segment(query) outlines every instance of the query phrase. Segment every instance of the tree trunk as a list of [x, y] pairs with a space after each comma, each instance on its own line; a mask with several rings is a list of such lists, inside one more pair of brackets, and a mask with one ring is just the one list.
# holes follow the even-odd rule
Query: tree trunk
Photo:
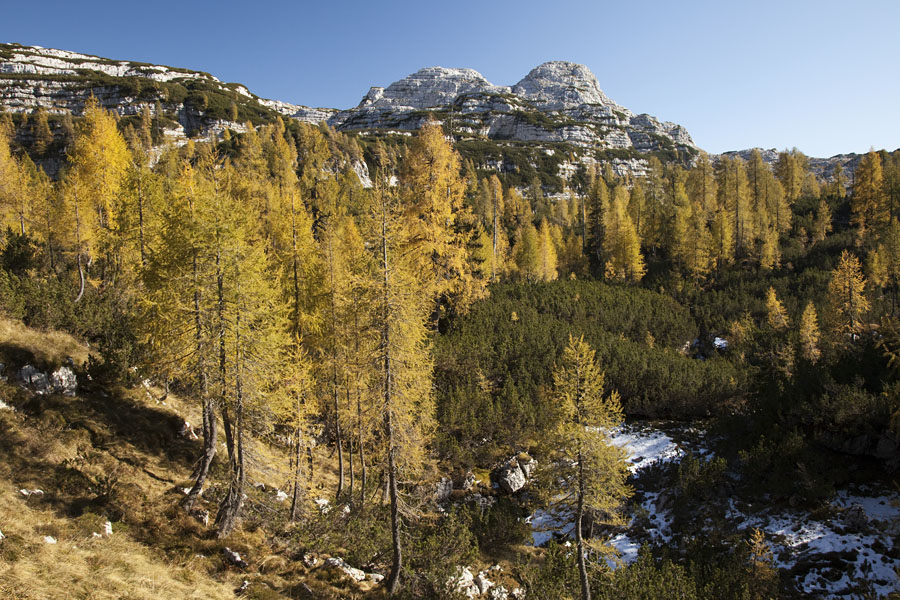
[[[388, 447], [388, 490], [390, 501], [390, 506], [392, 541], [392, 564], [387, 583], [388, 594], [394, 595], [400, 588], [400, 574], [402, 567], [402, 556], [400, 534], [399, 509], [395, 452], [391, 414], [393, 406], [393, 367], [391, 357], [391, 336], [389, 320], [385, 314], [383, 318], [382, 330], [383, 374], [384, 423], [385, 435]], [[382, 195], [382, 248], [383, 270], [383, 297], [385, 313], [390, 309], [390, 269], [388, 260], [386, 211], [385, 200]]]
[[190, 491], [181, 504], [185, 510], [190, 511], [202, 491], [216, 453], [217, 437], [218, 433], [213, 401], [209, 398], [205, 398], [203, 409], [203, 451], [195, 475], [194, 483]]
[[392, 564], [387, 585], [388, 593], [392, 595], [398, 591], [400, 586], [400, 572], [402, 568], [402, 555], [400, 535], [399, 502], [397, 484], [397, 476], [395, 460], [395, 451], [393, 441], [393, 430], [389, 410], [385, 417], [385, 426], [388, 443], [388, 485], [390, 501], [391, 530], [392, 534]]
[[80, 251], [77, 256], [77, 263], [80, 280], [80, 286], [78, 294], [73, 303], [78, 303], [82, 298], [84, 293], [85, 287], [85, 277], [84, 268], [81, 257]]
[[243, 504], [243, 492], [245, 481], [243, 438], [243, 395], [241, 379], [239, 375], [236, 382], [236, 395], [233, 452], [233, 457], [230, 462], [231, 470], [231, 478], [228, 492], [220, 505], [215, 522], [218, 529], [216, 536], [220, 539], [227, 537], [234, 529]]
[[301, 494], [301, 485], [300, 481], [302, 476], [302, 470], [300, 466], [301, 455], [300, 450], [302, 439], [302, 429], [298, 426], [295, 432], [293, 461], [294, 475], [292, 501], [290, 512], [290, 519], [292, 522], [299, 519]]
[[582, 524], [584, 509], [584, 482], [583, 459], [580, 451], [578, 454], [578, 483], [579, 487], [578, 491], [576, 521], [575, 527], [577, 554], [577, 559], [581, 588], [581, 594], [582, 600], [590, 600], [591, 596], [585, 561], [582, 531]]
[[[355, 475], [354, 452], [352, 429], [351, 426], [351, 433], [348, 433], [349, 484], [349, 500], [352, 505], [355, 486]], [[347, 397], [347, 402], [348, 418], [352, 413], [352, 404], [349, 384], [346, 389]]]

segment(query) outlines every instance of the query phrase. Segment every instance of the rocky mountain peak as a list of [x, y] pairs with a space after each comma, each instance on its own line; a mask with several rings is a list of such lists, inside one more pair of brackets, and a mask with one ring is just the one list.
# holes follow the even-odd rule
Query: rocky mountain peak
[[513, 93], [527, 99], [543, 110], [563, 110], [586, 104], [595, 104], [619, 108], [603, 93], [595, 76], [587, 66], [565, 61], [548, 61], [535, 68], [512, 88]]
[[449, 105], [461, 94], [490, 91], [496, 88], [478, 72], [472, 69], [467, 69], [436, 67], [427, 67], [391, 84], [386, 89], [372, 88], [358, 107], [391, 108], [410, 107], [418, 110]]

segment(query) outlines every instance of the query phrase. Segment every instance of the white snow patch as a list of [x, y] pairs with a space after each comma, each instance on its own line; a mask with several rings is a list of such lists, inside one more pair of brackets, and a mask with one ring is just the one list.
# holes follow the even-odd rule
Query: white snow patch
[[[636, 561], [640, 545], [632, 540], [626, 533], [620, 533], [609, 541], [608, 545], [616, 549], [620, 557], [621, 563], [629, 565]], [[611, 569], [615, 569], [620, 564], [609, 556], [604, 559], [606, 563]]]
[[666, 434], [658, 430], [625, 425], [610, 431], [608, 435], [609, 443], [625, 451], [630, 463], [629, 470], [633, 473], [654, 464], [670, 461], [684, 455], [685, 451]]
[[536, 547], [542, 546], [558, 535], [568, 537], [574, 535], [574, 517], [572, 511], [567, 508], [559, 508], [554, 512], [546, 511], [540, 509], [526, 519], [526, 523], [530, 524], [532, 528], [532, 545]]

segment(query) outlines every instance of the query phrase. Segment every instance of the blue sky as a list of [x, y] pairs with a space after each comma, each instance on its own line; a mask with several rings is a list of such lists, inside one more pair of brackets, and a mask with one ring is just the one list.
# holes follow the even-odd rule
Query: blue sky
[[533, 67], [547, 60], [568, 60], [588, 65], [608, 96], [626, 107], [685, 125], [698, 145], [713, 153], [756, 146], [782, 148], [795, 146], [813, 157], [900, 146], [900, 4], [897, 0], [708, 2], [694, 1], [465, 1], [435, 3], [406, 1], [224, 2], [137, 3], [91, 0], [59, 2], [6, 3], [0, 23], [0, 40], [73, 50], [118, 59], [138, 60], [207, 71], [226, 81], [244, 82], [257, 95], [306, 105], [345, 108], [356, 105], [371, 85], [384, 86], [424, 66], [473, 67], [496, 85], [513, 85]]

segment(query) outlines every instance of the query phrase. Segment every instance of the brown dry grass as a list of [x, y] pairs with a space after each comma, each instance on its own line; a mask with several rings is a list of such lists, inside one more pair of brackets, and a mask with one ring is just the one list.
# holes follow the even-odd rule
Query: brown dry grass
[[42, 367], [60, 365], [66, 358], [71, 357], [76, 365], [80, 365], [88, 360], [89, 349], [69, 334], [55, 331], [43, 331], [32, 329], [17, 321], [0, 316], [0, 347], [12, 346], [16, 349], [30, 353]]
[[[4, 484], [0, 497], [0, 521], [5, 539], [0, 542], [0, 561], [6, 565], [0, 571], [0, 597], [11, 600], [47, 600], [81, 598], [94, 600], [127, 598], [135, 600], [158, 600], [162, 598], [234, 599], [233, 586], [216, 580], [187, 566], [177, 566], [161, 560], [148, 548], [134, 541], [123, 531], [114, 532], [110, 538], [93, 538], [93, 525], [98, 525], [96, 531], [102, 531], [97, 523], [90, 523], [85, 519], [74, 520], [59, 518], [51, 511], [31, 506], [30, 502]], [[44, 535], [54, 535], [58, 540], [57, 545], [43, 542]]]
[[[199, 434], [200, 410], [194, 399], [168, 394], [158, 387], [103, 387], [85, 382], [76, 397], [33, 396], [16, 385], [0, 383], [0, 397], [16, 410], [0, 410], [0, 528], [7, 539], [0, 541], [0, 599], [115, 598], [143, 599], [234, 598], [233, 591], [245, 577], [253, 583], [245, 596], [260, 600], [272, 598], [338, 598], [383, 597], [383, 589], [352, 583], [328, 569], [308, 569], [295, 560], [297, 550], [288, 531], [281, 530], [288, 502], [277, 504], [273, 487], [288, 491], [291, 478], [285, 449], [256, 438], [249, 441], [248, 492], [244, 525], [225, 541], [216, 540], [211, 529], [179, 509], [177, 487], [188, 485], [192, 463], [200, 453], [200, 442], [182, 439], [178, 434], [183, 418], [193, 423]], [[88, 349], [66, 334], [37, 331], [0, 316], [0, 363], [9, 356], [33, 358], [35, 366], [44, 370], [70, 356], [78, 363], [87, 359]], [[336, 458], [327, 447], [315, 448], [315, 478], [308, 498], [333, 498], [337, 480]], [[216, 499], [224, 493], [224, 443], [214, 469], [213, 479], [199, 506], [215, 515]], [[118, 477], [116, 498], [106, 503], [95, 502], [94, 481], [111, 472]], [[237, 550], [252, 564], [245, 573], [225, 565], [221, 553], [225, 545]], [[111, 538], [94, 539], [106, 517], [111, 514], [116, 532]], [[46, 496], [26, 499], [16, 491], [21, 488], [46, 490]], [[58, 537], [58, 545], [44, 544], [44, 535]], [[264, 482], [265, 491], [252, 486]]]

